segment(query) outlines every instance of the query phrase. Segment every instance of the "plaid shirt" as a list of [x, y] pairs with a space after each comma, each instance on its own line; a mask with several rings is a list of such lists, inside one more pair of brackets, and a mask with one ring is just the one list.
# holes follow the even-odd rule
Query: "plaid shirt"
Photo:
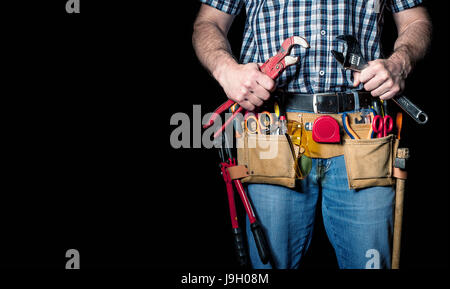
[[330, 51], [333, 49], [343, 51], [343, 46], [334, 40], [336, 36], [344, 34], [352, 34], [359, 40], [363, 56], [368, 60], [381, 58], [380, 39], [381, 29], [383, 20], [382, 16], [385, 8], [395, 13], [419, 5], [423, 0], [355, 0], [349, 1], [335, 0], [214, 0], [199, 0], [202, 2], [226, 13], [236, 15], [245, 7], [247, 17], [240, 59], [240, 63], [259, 62], [264, 62], [269, 58], [276, 54], [285, 38], [295, 35], [304, 37], [312, 47], [308, 49], [294, 47], [290, 55], [301, 56], [300, 64], [289, 67], [278, 79], [278, 87], [291, 92], [308, 93], [316, 93], [332, 91], [345, 91], [353, 88], [351, 71], [344, 71], [335, 60]]

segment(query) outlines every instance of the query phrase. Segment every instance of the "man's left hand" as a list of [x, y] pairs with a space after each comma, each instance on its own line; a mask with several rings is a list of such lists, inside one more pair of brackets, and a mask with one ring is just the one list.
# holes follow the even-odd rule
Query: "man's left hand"
[[405, 75], [402, 64], [390, 59], [379, 59], [368, 62], [369, 66], [364, 69], [360, 72], [353, 72], [354, 80], [353, 86], [356, 87], [363, 83], [365, 90], [371, 92], [372, 96], [376, 97], [380, 97], [380, 99], [384, 100], [392, 98], [402, 91], [403, 91], [405, 84]]

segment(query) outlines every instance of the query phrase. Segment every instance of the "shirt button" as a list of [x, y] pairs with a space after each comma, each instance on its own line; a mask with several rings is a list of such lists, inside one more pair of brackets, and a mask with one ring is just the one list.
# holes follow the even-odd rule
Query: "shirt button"
[[319, 70], [319, 75], [322, 76], [326, 75], [325, 74], [325, 73], [322, 69], [320, 72]]
[[326, 35], [326, 31], [325, 30], [321, 30], [320, 33], [323, 37], [324, 36]]

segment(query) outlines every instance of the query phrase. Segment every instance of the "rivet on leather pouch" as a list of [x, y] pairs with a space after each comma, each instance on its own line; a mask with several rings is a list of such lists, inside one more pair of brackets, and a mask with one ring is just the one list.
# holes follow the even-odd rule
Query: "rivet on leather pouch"
[[326, 115], [318, 118], [314, 121], [312, 132], [312, 137], [315, 142], [320, 143], [340, 143], [340, 132], [339, 125], [335, 119], [330, 116]]

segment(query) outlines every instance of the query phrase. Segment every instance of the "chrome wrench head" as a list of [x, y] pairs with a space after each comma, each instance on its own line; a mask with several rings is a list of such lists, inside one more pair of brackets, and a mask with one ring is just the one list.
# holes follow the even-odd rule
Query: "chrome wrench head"
[[331, 50], [331, 52], [337, 61], [342, 65], [344, 69], [349, 69], [355, 71], [360, 71], [367, 66], [367, 62], [362, 55], [359, 44], [356, 38], [352, 35], [341, 35], [336, 37], [336, 40], [344, 43], [344, 51], [340, 52], [335, 50]]
[[302, 37], [298, 36], [293, 36], [288, 38], [283, 42], [283, 43], [281, 47], [282, 54], [283, 54], [286, 65], [287, 66], [292, 65], [298, 62], [300, 57], [296, 57], [288, 55], [290, 52], [293, 46], [298, 45], [304, 48], [310, 48], [310, 46], [306, 39]]

